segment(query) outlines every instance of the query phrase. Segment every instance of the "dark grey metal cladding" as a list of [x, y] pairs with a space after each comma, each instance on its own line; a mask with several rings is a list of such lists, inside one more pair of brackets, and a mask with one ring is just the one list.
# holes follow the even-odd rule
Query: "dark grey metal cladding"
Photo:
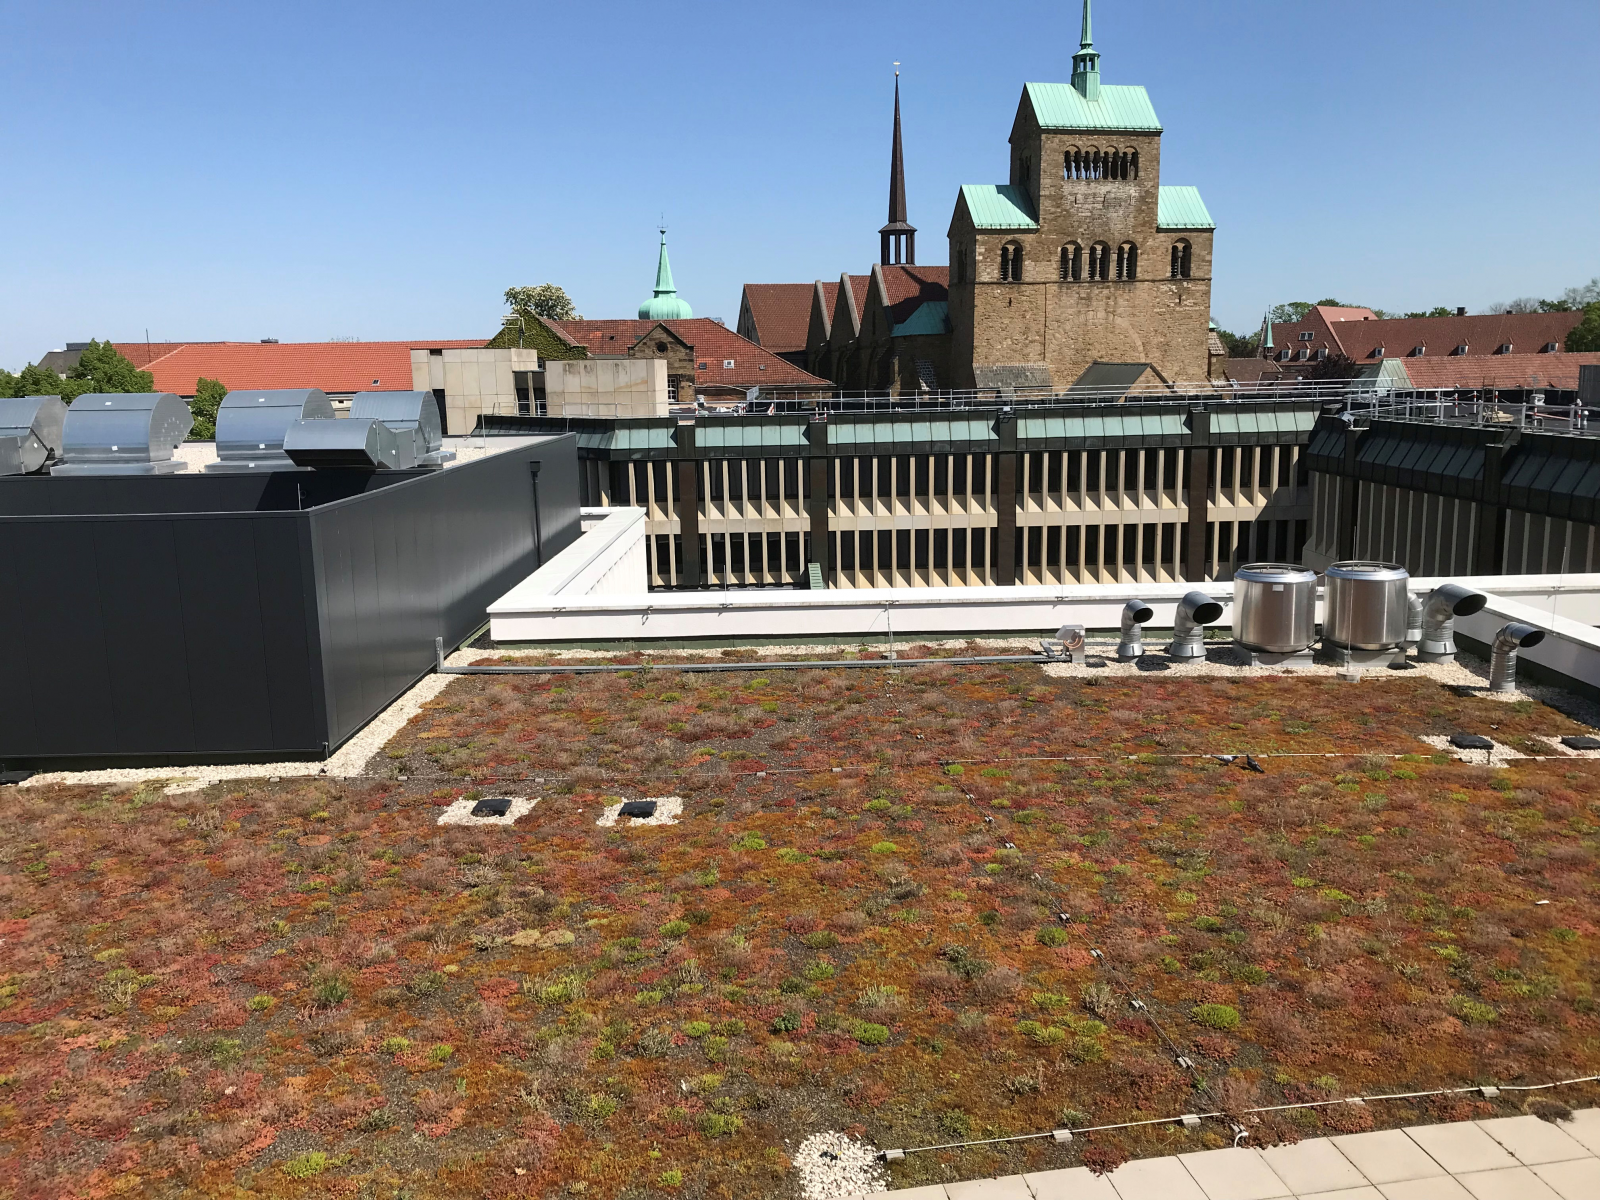
[[0, 398], [0, 436], [12, 436], [18, 439], [18, 463], [20, 471], [3, 473], [31, 473], [40, 470], [48, 461], [61, 456], [63, 426], [67, 408], [58, 395]]
[[435, 636], [453, 648], [483, 624], [486, 605], [538, 565], [534, 465], [545, 558], [567, 546], [579, 533], [575, 440], [569, 434], [441, 471], [374, 472], [330, 471], [305, 475], [0, 479], [0, 553], [13, 568], [0, 573], [0, 622], [29, 634], [14, 641], [0, 698], [0, 765], [38, 769], [323, 757], [432, 668]]
[[413, 391], [358, 392], [352, 399], [349, 417], [353, 419], [369, 418], [381, 421], [395, 430], [414, 429], [420, 433], [417, 455], [437, 452], [442, 446], [442, 434], [437, 403], [431, 392]]
[[69, 467], [125, 467], [136, 470], [149, 464], [167, 462], [191, 430], [193, 422], [188, 405], [173, 393], [90, 393], [79, 396], [65, 412], [62, 437], [62, 462]]
[[284, 438], [291, 426], [298, 420], [334, 420], [336, 414], [322, 389], [289, 389], [285, 390], [234, 390], [225, 395], [217, 414], [215, 443], [219, 459], [258, 461], [265, 456], [282, 459]]
[[397, 431], [378, 419], [350, 417], [331, 421], [316, 419], [295, 421], [284, 433], [283, 447], [285, 453], [295, 465], [317, 468], [406, 469], [415, 465], [415, 435], [411, 430]]

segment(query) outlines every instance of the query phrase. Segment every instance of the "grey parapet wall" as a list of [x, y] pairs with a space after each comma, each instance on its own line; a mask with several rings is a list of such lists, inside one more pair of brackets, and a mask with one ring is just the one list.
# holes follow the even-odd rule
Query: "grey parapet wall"
[[8, 639], [5, 686], [0, 688], [0, 767], [46, 769], [319, 759], [345, 741], [434, 666], [435, 637], [454, 648], [485, 623], [485, 606], [578, 537], [580, 524], [574, 437], [566, 434], [440, 470], [287, 472], [274, 474], [0, 479], [0, 628]]

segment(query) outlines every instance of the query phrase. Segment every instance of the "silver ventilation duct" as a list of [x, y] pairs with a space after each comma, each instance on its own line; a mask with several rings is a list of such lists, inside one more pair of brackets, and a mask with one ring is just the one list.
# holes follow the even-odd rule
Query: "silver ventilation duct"
[[1368, 652], [1391, 651], [1399, 648], [1406, 638], [1409, 572], [1397, 564], [1357, 561], [1349, 561], [1331, 565], [1325, 573], [1324, 637], [1327, 644], [1336, 649]]
[[185, 470], [188, 464], [171, 456], [192, 429], [193, 421], [188, 405], [173, 393], [92, 393], [79, 396], [66, 411], [63, 424], [61, 461], [50, 473], [64, 476], [169, 474]]
[[1541, 643], [1546, 635], [1544, 631], [1522, 622], [1511, 622], [1501, 627], [1494, 638], [1490, 669], [1490, 691], [1495, 692], [1516, 691], [1516, 675], [1518, 651], [1522, 648], [1530, 648]]
[[1, 453], [0, 474], [31, 474], [42, 470], [61, 455], [63, 428], [67, 407], [58, 395], [0, 398], [0, 441], [7, 442]]
[[1457, 649], [1453, 639], [1455, 617], [1475, 615], [1484, 608], [1489, 598], [1484, 594], [1457, 584], [1445, 584], [1433, 590], [1423, 604], [1422, 628], [1417, 645], [1417, 658], [1425, 662], [1452, 662]]
[[442, 450], [442, 430], [437, 402], [431, 392], [421, 391], [358, 392], [352, 399], [349, 417], [353, 419], [371, 418], [385, 422], [403, 441], [407, 430], [415, 436], [415, 465], [421, 467], [436, 467], [455, 458], [455, 453]]
[[1173, 640], [1166, 650], [1171, 657], [1182, 659], [1201, 659], [1205, 657], [1204, 626], [1218, 620], [1222, 614], [1222, 606], [1204, 593], [1192, 590], [1181, 599], [1176, 608]]
[[1409, 592], [1407, 602], [1406, 630], [1402, 644], [1402, 648], [1409, 649], [1419, 645], [1423, 635], [1425, 600], [1419, 593]]
[[1241, 647], [1252, 652], [1275, 655], [1294, 655], [1306, 650], [1315, 639], [1315, 598], [1317, 577], [1314, 572], [1294, 564], [1257, 563], [1244, 565], [1235, 572], [1234, 618], [1235, 642]]
[[383, 421], [350, 417], [336, 420], [302, 419], [293, 423], [284, 434], [283, 448], [286, 455], [295, 465], [321, 469], [338, 468], [399, 470], [415, 467], [415, 436], [409, 429], [398, 433]]
[[1141, 600], [1134, 599], [1127, 602], [1122, 611], [1121, 618], [1121, 637], [1116, 653], [1117, 660], [1128, 661], [1139, 659], [1145, 653], [1142, 643], [1142, 625], [1153, 618], [1153, 610]]
[[215, 438], [218, 460], [204, 467], [207, 473], [249, 473], [308, 469], [299, 466], [284, 453], [283, 443], [290, 427], [298, 420], [334, 420], [336, 414], [322, 389], [280, 390], [233, 390], [225, 396], [217, 413]]

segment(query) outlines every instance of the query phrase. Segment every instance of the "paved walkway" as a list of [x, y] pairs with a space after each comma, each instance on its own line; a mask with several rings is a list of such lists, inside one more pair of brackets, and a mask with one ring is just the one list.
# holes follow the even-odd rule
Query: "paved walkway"
[[1320, 1139], [1265, 1149], [1223, 1149], [1129, 1162], [1105, 1177], [1077, 1168], [884, 1192], [858, 1200], [1290, 1200], [1600, 1200], [1600, 1108], [1576, 1111], [1573, 1121], [1554, 1124], [1529, 1116], [1425, 1126]]

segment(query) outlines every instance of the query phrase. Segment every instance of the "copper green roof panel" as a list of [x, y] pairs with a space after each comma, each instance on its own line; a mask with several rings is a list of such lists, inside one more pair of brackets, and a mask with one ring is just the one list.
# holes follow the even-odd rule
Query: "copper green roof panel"
[[696, 424], [696, 448], [709, 448], [761, 450], [773, 450], [807, 446], [804, 424], [789, 422], [780, 423], [756, 422], [735, 418], [704, 420]]
[[1204, 203], [1198, 188], [1191, 186], [1161, 185], [1158, 195], [1158, 229], [1215, 229], [1215, 224]]
[[1038, 223], [1025, 190], [1015, 185], [962, 185], [961, 194], [976, 229], [1033, 230], [1038, 229]]
[[670, 450], [676, 448], [672, 435], [672, 429], [658, 426], [624, 426], [617, 427], [611, 435], [610, 449], [616, 451]]
[[1046, 130], [1091, 130], [1160, 132], [1162, 128], [1144, 87], [1135, 85], [1100, 85], [1096, 99], [1089, 100], [1069, 83], [1027, 83], [1024, 88], [1040, 126]]
[[941, 335], [950, 331], [948, 316], [948, 301], [927, 301], [918, 307], [905, 322], [895, 325], [890, 336]]
[[[1255, 412], [1220, 409], [1212, 412], [1210, 430], [1215, 435], [1278, 433], [1283, 434], [1295, 434], [1308, 431], [1315, 427], [1318, 413], [1309, 409], [1284, 407]], [[1343, 453], [1341, 448], [1333, 453]]]
[[895, 421], [842, 421], [837, 419], [829, 425], [829, 447], [845, 447], [869, 453], [875, 448], [912, 443], [992, 443], [997, 441], [990, 419], [922, 419]]
[[1018, 418], [1017, 433], [1019, 441], [1035, 442], [1044, 441], [1105, 439], [1134, 439], [1182, 436], [1188, 433], [1183, 412], [1159, 412], [1032, 416]]

